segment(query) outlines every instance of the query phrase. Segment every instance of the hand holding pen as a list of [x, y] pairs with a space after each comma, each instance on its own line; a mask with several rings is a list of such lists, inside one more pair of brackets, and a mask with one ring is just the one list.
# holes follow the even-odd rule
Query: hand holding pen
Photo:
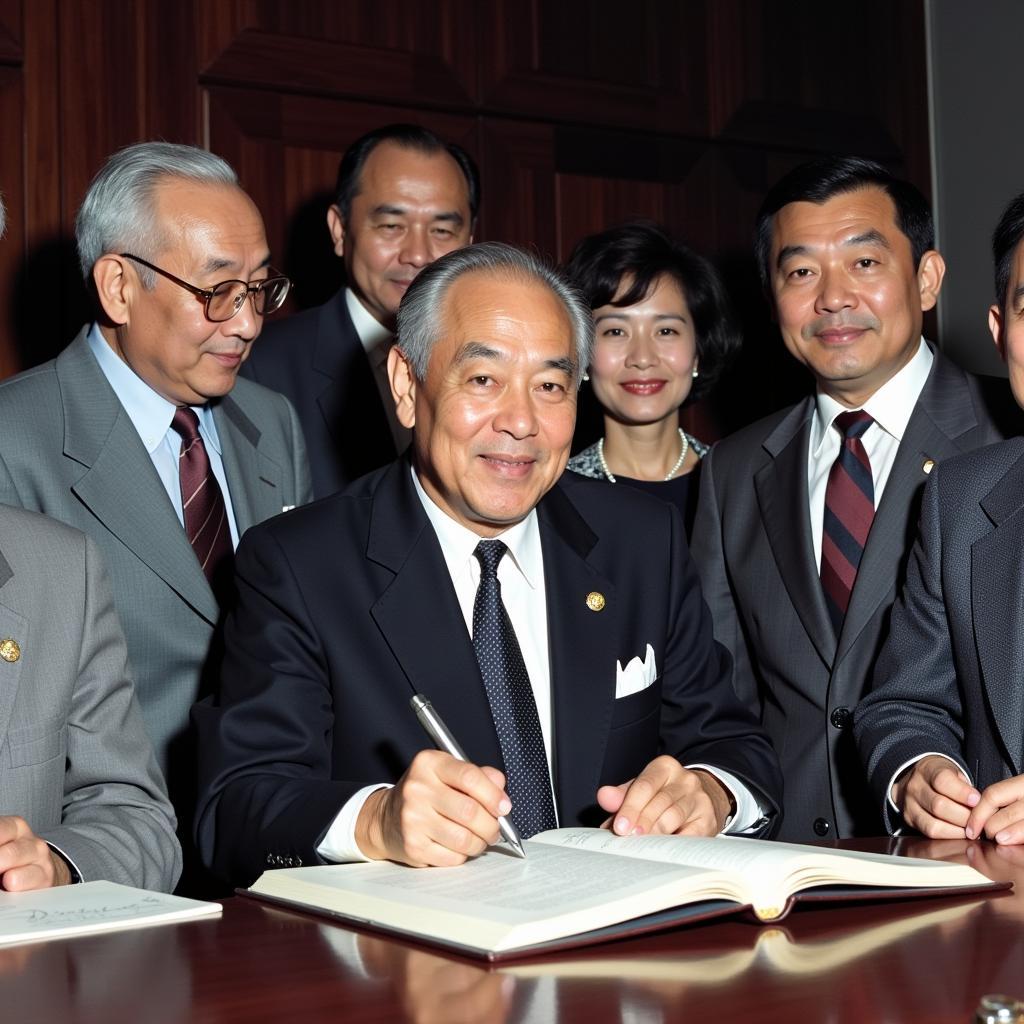
[[[411, 698], [410, 703], [421, 724], [436, 746], [458, 760], [465, 762], [469, 760], [432, 705], [423, 695], [418, 694]], [[503, 839], [519, 857], [525, 858], [526, 854], [517, 830], [509, 818], [504, 815], [498, 817], [499, 830]]]

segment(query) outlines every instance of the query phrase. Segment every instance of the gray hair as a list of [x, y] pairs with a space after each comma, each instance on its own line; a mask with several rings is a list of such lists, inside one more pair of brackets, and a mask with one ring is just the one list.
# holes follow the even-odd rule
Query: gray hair
[[589, 307], [574, 287], [536, 255], [506, 243], [489, 242], [471, 245], [446, 254], [424, 269], [416, 278], [401, 301], [397, 315], [397, 343], [408, 360], [415, 376], [420, 382], [425, 379], [431, 352], [444, 331], [439, 316], [449, 289], [464, 274], [480, 272], [515, 281], [534, 281], [547, 287], [563, 305], [572, 325], [573, 341], [575, 351], [573, 383], [578, 385], [590, 359], [593, 336], [593, 317]]
[[6, 210], [2, 194], [0, 194], [0, 237], [2, 237], [6, 230], [6, 225], [7, 221]]
[[[75, 232], [82, 273], [88, 285], [95, 264], [105, 253], [130, 251], [151, 261], [163, 247], [159, 227], [156, 223], [154, 197], [156, 187], [168, 178], [181, 178], [201, 183], [239, 186], [237, 175], [223, 159], [198, 147], [164, 142], [145, 142], [126, 147], [111, 156], [92, 181], [76, 217]], [[145, 289], [155, 285], [155, 273], [141, 266], [136, 268]]]

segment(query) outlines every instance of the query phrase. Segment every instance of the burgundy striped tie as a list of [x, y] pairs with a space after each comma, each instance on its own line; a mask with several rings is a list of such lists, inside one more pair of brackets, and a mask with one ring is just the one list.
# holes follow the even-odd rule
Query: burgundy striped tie
[[221, 490], [213, 473], [205, 446], [199, 432], [198, 416], [190, 407], [176, 409], [171, 426], [183, 438], [179, 461], [179, 471], [185, 531], [206, 576], [212, 587], [221, 569], [230, 566], [233, 551], [225, 504]]
[[827, 606], [838, 638], [840, 633], [863, 552], [875, 513], [872, 471], [861, 437], [874, 420], [864, 411], [842, 412], [833, 423], [843, 435], [840, 451], [830, 471], [826, 487], [820, 574]]

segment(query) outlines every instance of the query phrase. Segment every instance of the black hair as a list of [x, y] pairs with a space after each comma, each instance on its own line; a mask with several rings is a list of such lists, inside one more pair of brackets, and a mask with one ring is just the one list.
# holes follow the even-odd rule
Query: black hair
[[1002, 214], [992, 237], [992, 247], [995, 276], [995, 297], [1001, 309], [1006, 310], [1011, 271], [1015, 252], [1024, 234], [1024, 193], [1020, 193], [1012, 200]]
[[[676, 281], [683, 293], [693, 320], [699, 371], [687, 400], [692, 401], [709, 391], [739, 350], [741, 341], [727, 294], [718, 273], [707, 259], [670, 237], [658, 225], [645, 221], [634, 221], [585, 237], [575, 246], [565, 267], [566, 274], [593, 309], [610, 304], [624, 308], [641, 301], [660, 277], [667, 276]], [[618, 300], [612, 303], [627, 277], [631, 285]]]
[[934, 230], [932, 216], [927, 200], [913, 184], [895, 177], [882, 165], [866, 159], [854, 157], [827, 157], [803, 163], [786, 174], [768, 193], [758, 213], [756, 223], [755, 254], [763, 288], [770, 294], [772, 270], [770, 266], [773, 216], [785, 206], [798, 201], [822, 204], [835, 196], [871, 187], [878, 188], [887, 194], [894, 204], [897, 226], [910, 242], [915, 271], [926, 252], [934, 248]]
[[429, 155], [445, 152], [453, 158], [462, 172], [466, 182], [471, 223], [476, 221], [480, 199], [480, 186], [479, 173], [475, 163], [466, 151], [454, 143], [445, 142], [432, 132], [420, 126], [406, 123], [394, 123], [376, 129], [360, 137], [347, 148], [339, 165], [334, 201], [339, 208], [343, 224], [348, 225], [352, 202], [359, 191], [361, 174], [366, 161], [374, 149], [382, 143], [390, 142], [402, 148], [414, 150]]

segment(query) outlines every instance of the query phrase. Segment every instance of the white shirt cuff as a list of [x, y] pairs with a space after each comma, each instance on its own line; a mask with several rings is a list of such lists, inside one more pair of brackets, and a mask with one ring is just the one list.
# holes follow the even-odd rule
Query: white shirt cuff
[[379, 790], [393, 788], [388, 784], [375, 784], [363, 788], [353, 795], [343, 806], [331, 824], [324, 838], [316, 849], [317, 853], [326, 860], [338, 863], [351, 862], [365, 862], [369, 860], [358, 847], [355, 835], [357, 818], [363, 806], [370, 795]]
[[66, 863], [70, 870], [73, 884], [86, 881], [78, 866], [70, 856], [62, 848], [47, 840], [47, 846], [61, 857]]
[[702, 769], [712, 775], [728, 790], [734, 801], [736, 810], [727, 820], [722, 830], [724, 834], [745, 834], [761, 828], [770, 812], [768, 807], [763, 806], [747, 785], [730, 773], [718, 767], [704, 764], [686, 765], [689, 770]]
[[921, 760], [930, 756], [939, 756], [949, 761], [972, 787], [973, 781], [961, 765], [947, 755], [940, 752], [925, 752], [908, 760], [897, 769], [890, 779], [886, 790], [888, 803], [890, 807], [897, 815], [902, 816], [902, 812], [893, 799], [893, 789], [896, 782], [904, 772]]

